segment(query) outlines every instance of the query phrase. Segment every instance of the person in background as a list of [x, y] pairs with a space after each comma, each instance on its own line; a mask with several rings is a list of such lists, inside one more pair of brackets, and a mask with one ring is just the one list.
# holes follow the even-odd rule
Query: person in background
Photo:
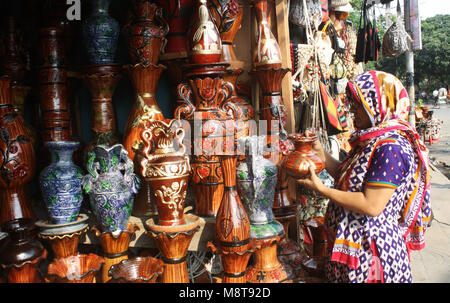
[[324, 185], [311, 167], [309, 177], [296, 181], [301, 185], [313, 190], [330, 199], [325, 218], [329, 247], [329, 257], [326, 267], [326, 277], [329, 282], [412, 282], [409, 254], [410, 249], [418, 250], [424, 247], [424, 233], [431, 221], [431, 212], [428, 151], [415, 129], [408, 124], [409, 98], [403, 85], [395, 76], [381, 71], [367, 71], [348, 83], [346, 91], [354, 117], [355, 130], [350, 140], [352, 148], [347, 157], [341, 162], [329, 155], [323, 148], [318, 140], [313, 143], [313, 150], [325, 163], [326, 170], [335, 178], [334, 189]]

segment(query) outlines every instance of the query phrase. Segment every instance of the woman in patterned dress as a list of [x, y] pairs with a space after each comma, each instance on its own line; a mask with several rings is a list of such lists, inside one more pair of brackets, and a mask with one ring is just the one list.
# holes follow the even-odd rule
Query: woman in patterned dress
[[368, 71], [356, 77], [354, 81], [349, 81], [346, 91], [354, 117], [355, 130], [350, 140], [352, 149], [345, 160], [341, 163], [324, 151], [318, 140], [314, 143], [313, 148], [326, 164], [326, 169], [335, 179], [335, 188], [326, 187], [310, 168], [310, 177], [296, 181], [330, 199], [326, 215], [326, 226], [329, 239], [329, 259], [326, 266], [327, 279], [331, 282], [412, 282], [411, 270], [409, 260], [409, 249], [418, 250], [424, 248], [424, 231], [431, 223], [430, 185], [429, 176], [428, 151], [415, 130], [406, 122], [409, 110], [409, 99], [405, 88], [397, 78], [390, 74], [379, 71]]

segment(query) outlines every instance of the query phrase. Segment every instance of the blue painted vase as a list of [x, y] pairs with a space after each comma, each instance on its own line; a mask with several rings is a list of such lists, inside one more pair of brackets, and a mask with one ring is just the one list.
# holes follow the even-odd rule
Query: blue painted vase
[[275, 220], [272, 209], [277, 181], [277, 167], [269, 160], [263, 157], [263, 152], [266, 140], [264, 136], [247, 136], [238, 139], [239, 145], [245, 153], [245, 159], [237, 167], [237, 188], [243, 205], [249, 217], [251, 230], [251, 237], [257, 239], [263, 239], [283, 234], [284, 230], [282, 224]]
[[91, 207], [104, 232], [113, 232], [127, 230], [127, 224], [133, 208], [134, 196], [138, 191], [140, 183], [139, 179], [134, 173], [134, 165], [127, 152], [121, 144], [117, 144], [110, 147], [103, 145], [97, 145], [88, 153], [87, 168], [88, 174], [84, 176], [82, 182], [84, 191], [89, 195]]
[[116, 53], [120, 29], [119, 23], [114, 18], [110, 17], [108, 11], [110, 4], [110, 0], [91, 0], [91, 15], [82, 22], [82, 29], [84, 42], [90, 64], [98, 65], [103, 64], [114, 64]]
[[72, 162], [72, 156], [79, 146], [80, 142], [63, 141], [45, 142], [45, 146], [51, 151], [52, 163], [41, 171], [39, 178], [40, 186], [44, 202], [47, 208], [50, 221], [53, 224], [61, 224], [73, 222], [77, 219], [83, 199], [81, 183], [83, 175], [81, 168], [76, 165]]

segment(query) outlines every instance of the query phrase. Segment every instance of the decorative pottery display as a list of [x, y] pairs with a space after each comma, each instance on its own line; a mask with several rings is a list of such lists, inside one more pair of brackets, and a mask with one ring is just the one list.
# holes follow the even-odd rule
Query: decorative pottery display
[[257, 27], [256, 45], [253, 52], [253, 64], [255, 68], [262, 66], [274, 68], [276, 69], [281, 67], [282, 63], [282, 58], [280, 48], [270, 28], [270, 18], [268, 12], [268, 4], [267, 0], [252, 0], [253, 9], [256, 17]]
[[147, 67], [150, 64], [157, 65], [161, 51], [163, 50], [167, 41], [165, 37], [169, 31], [169, 26], [163, 17], [162, 8], [153, 3], [149, 0], [133, 0], [134, 14], [134, 19], [130, 22], [125, 29], [128, 37], [128, 48], [132, 63], [136, 64], [140, 63]]
[[[125, 67], [132, 82], [135, 90], [136, 100], [133, 104], [128, 117], [123, 136], [123, 144], [129, 155], [130, 159], [135, 160], [135, 153], [143, 148], [143, 143], [140, 135], [142, 131], [146, 127], [146, 123], [151, 121], [164, 119], [163, 115], [158, 105], [156, 98], [156, 91], [161, 74], [167, 68], [162, 65], [157, 65], [149, 64], [147, 67], [142, 64], [130, 65]], [[132, 214], [135, 216], [149, 216], [156, 213], [156, 207], [152, 200], [153, 200], [148, 182], [144, 180], [140, 189], [136, 197]], [[139, 166], [139, 162], [135, 162], [135, 166]]]
[[254, 241], [251, 237], [250, 222], [247, 214], [242, 204], [236, 188], [236, 171], [237, 157], [234, 155], [227, 155], [221, 157], [221, 164], [224, 176], [224, 195], [217, 214], [216, 221], [216, 238], [215, 243], [209, 241], [207, 245], [214, 253], [218, 253], [221, 257], [224, 274], [223, 275], [223, 283], [241, 283], [246, 282], [245, 277], [247, 265], [251, 255], [255, 251]]
[[265, 144], [265, 136], [254, 136], [250, 137], [242, 137], [238, 139], [245, 152], [246, 157], [244, 161], [236, 168], [238, 192], [247, 213], [249, 217], [251, 230], [251, 237], [257, 239], [265, 238], [283, 234], [284, 230], [282, 225], [274, 219], [272, 208], [277, 180], [277, 167], [271, 162], [263, 157], [263, 152]]
[[222, 44], [218, 30], [211, 17], [207, 6], [208, 2], [207, 0], [195, 0], [192, 21], [187, 34], [188, 52], [189, 62], [193, 64], [203, 64], [219, 62], [222, 55]]
[[41, 122], [42, 126], [42, 137], [44, 142], [51, 141], [70, 141], [71, 130], [70, 128], [71, 122], [69, 105], [67, 101], [67, 61], [65, 51], [65, 47], [61, 29], [54, 27], [41, 28], [39, 36], [38, 65], [38, 72], [40, 99]]
[[62, 258], [58, 258], [49, 264], [46, 278], [52, 283], [92, 283], [96, 282], [95, 277], [104, 263], [104, 258], [92, 253], [87, 254], [79, 254]]
[[277, 245], [281, 239], [280, 235], [264, 239], [258, 239], [254, 241], [261, 247], [253, 254], [253, 263], [247, 270], [246, 278], [248, 283], [292, 283], [292, 277], [293, 273], [290, 267], [280, 262], [277, 255]]
[[82, 25], [82, 29], [84, 42], [90, 64], [98, 65], [99, 64], [110, 64], [115, 62], [115, 59], [120, 29], [119, 23], [114, 18], [110, 17], [108, 12], [111, 0], [96, 0], [90, 1], [91, 9], [90, 15], [86, 18], [83, 18]]
[[145, 225], [148, 231], [146, 235], [152, 238], [155, 242], [158, 249], [161, 254], [161, 259], [165, 264], [165, 268], [160, 280], [161, 283], [189, 283], [189, 278], [186, 257], [187, 251], [195, 233], [200, 230], [200, 225], [206, 224], [202, 218], [189, 214], [185, 214], [184, 217], [185, 225], [165, 226], [157, 225], [152, 218], [146, 221]]
[[[239, 109], [228, 97], [232, 95], [233, 87], [230, 83], [223, 81], [222, 77], [228, 64], [218, 64], [199, 65], [193, 64], [185, 66], [187, 83], [179, 84], [178, 89], [179, 97], [183, 100], [175, 111], [175, 118], [187, 120], [195, 131], [190, 131], [191, 135], [187, 140], [193, 143], [191, 160], [192, 172], [192, 185], [195, 198], [195, 214], [202, 216], [216, 216], [223, 196], [223, 176], [220, 164], [220, 156], [234, 148], [234, 121], [241, 118]], [[194, 136], [198, 127], [201, 132], [202, 136]], [[194, 119], [201, 122], [200, 126], [194, 124]]]
[[105, 258], [105, 262], [101, 270], [101, 282], [106, 283], [112, 278], [108, 274], [110, 268], [114, 265], [119, 263], [123, 260], [128, 259], [128, 250], [130, 242], [135, 233], [138, 227], [129, 223], [126, 230], [118, 230], [114, 232], [106, 231], [101, 231], [95, 225], [91, 228], [94, 232], [99, 241], [103, 251], [103, 257]]
[[179, 120], [159, 121], [149, 122], [146, 129], [142, 132], [141, 136], [145, 146], [143, 150], [143, 159], [141, 160], [142, 174], [147, 182], [148, 181], [156, 203], [158, 212], [158, 225], [165, 226], [184, 225], [184, 206], [191, 168], [189, 162], [189, 157], [185, 154], [186, 149], [182, 142], [184, 137], [184, 131]]
[[111, 147], [101, 145], [95, 146], [93, 150], [89, 152], [86, 167], [88, 173], [83, 178], [82, 182], [83, 190], [89, 195], [91, 207], [104, 231], [114, 232], [127, 229], [127, 224], [133, 207], [134, 197], [138, 190], [140, 184], [140, 180], [134, 173], [134, 163], [129, 159], [128, 154], [121, 144], [117, 144]]
[[322, 161], [316, 154], [312, 152], [312, 143], [317, 140], [317, 136], [313, 135], [307, 136], [303, 134], [290, 134], [289, 137], [293, 142], [296, 149], [288, 155], [288, 156], [284, 158], [281, 164], [282, 168], [285, 169], [287, 174], [294, 179], [298, 179], [306, 177], [309, 173], [309, 167], [312, 166], [316, 174], [320, 173], [325, 167], [324, 163]]
[[38, 236], [41, 239], [47, 242], [51, 248], [55, 259], [64, 258], [78, 254], [78, 246], [80, 241], [89, 228], [89, 226], [87, 222], [88, 216], [84, 214], [80, 214], [77, 219], [73, 222], [62, 224], [52, 224], [47, 221], [41, 220], [35, 223], [40, 229]]
[[122, 78], [121, 69], [118, 65], [111, 64], [107, 65], [98, 65], [85, 67], [84, 70], [83, 78], [90, 91], [92, 100], [92, 121], [91, 128], [93, 132], [93, 137], [85, 149], [85, 156], [97, 145], [101, 145], [112, 146], [120, 142], [120, 141], [117, 131], [117, 125], [116, 116], [112, 100], [113, 95], [118, 81]]
[[161, 260], [151, 257], [135, 257], [137, 258], [123, 260], [119, 263], [114, 265], [110, 268], [108, 273], [111, 278], [110, 283], [155, 283], [157, 279], [161, 276], [164, 271], [165, 265]]
[[233, 41], [241, 25], [242, 15], [242, 8], [236, 0], [215, 0], [211, 1], [208, 1], [208, 6], [210, 14], [219, 32], [222, 44], [222, 53], [220, 61], [229, 62], [231, 69], [243, 68], [244, 62], [238, 60], [234, 52], [233, 45]]
[[163, 52], [160, 56], [160, 60], [169, 60], [183, 58], [187, 58], [187, 29], [189, 25], [189, 18], [191, 17], [192, 5], [195, 0], [156, 0], [155, 2], [164, 9], [163, 15], [169, 27], [169, 31], [167, 35], [167, 43]]
[[38, 269], [39, 265], [47, 256], [47, 252], [43, 246], [36, 237], [37, 233], [37, 228], [30, 219], [21, 218], [11, 220], [3, 224], [1, 228], [5, 232], [9, 234], [0, 248], [0, 264], [5, 272], [8, 283], [41, 283], [43, 280]]
[[35, 172], [35, 154], [34, 147], [25, 129], [23, 117], [17, 113], [11, 101], [11, 91], [10, 80], [6, 79], [0, 79], [0, 225], [8, 221], [21, 218], [36, 218], [27, 200], [25, 192], [25, 186], [33, 179]]
[[72, 161], [73, 152], [79, 147], [79, 142], [63, 141], [57, 141], [53, 142], [46, 142], [45, 145], [51, 153], [52, 163], [42, 170], [39, 176], [39, 181], [43, 199], [46, 206], [51, 223], [56, 224], [62, 224], [72, 222], [77, 219], [83, 199], [82, 186], [81, 188], [83, 174], [81, 168], [75, 165]]

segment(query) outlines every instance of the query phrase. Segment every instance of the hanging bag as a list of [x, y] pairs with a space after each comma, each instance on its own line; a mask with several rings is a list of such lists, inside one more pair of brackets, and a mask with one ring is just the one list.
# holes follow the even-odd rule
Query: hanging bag
[[382, 52], [383, 56], [388, 58], [392, 58], [396, 57], [409, 50], [408, 40], [413, 41], [409, 35], [406, 31], [404, 26], [400, 4], [399, 0], [397, 0], [397, 16], [396, 20], [389, 28], [386, 32], [383, 38], [382, 48]]
[[369, 19], [367, 13], [367, 0], [364, 0], [362, 12], [360, 19], [360, 26], [358, 32], [357, 41], [357, 45], [355, 59], [356, 63], [362, 62], [366, 63], [369, 61], [378, 61], [379, 57], [379, 51], [381, 47], [381, 43], [379, 38], [378, 31], [376, 24], [375, 12], [375, 8], [373, 7], [374, 11], [373, 16], [374, 14], [373, 24]]

